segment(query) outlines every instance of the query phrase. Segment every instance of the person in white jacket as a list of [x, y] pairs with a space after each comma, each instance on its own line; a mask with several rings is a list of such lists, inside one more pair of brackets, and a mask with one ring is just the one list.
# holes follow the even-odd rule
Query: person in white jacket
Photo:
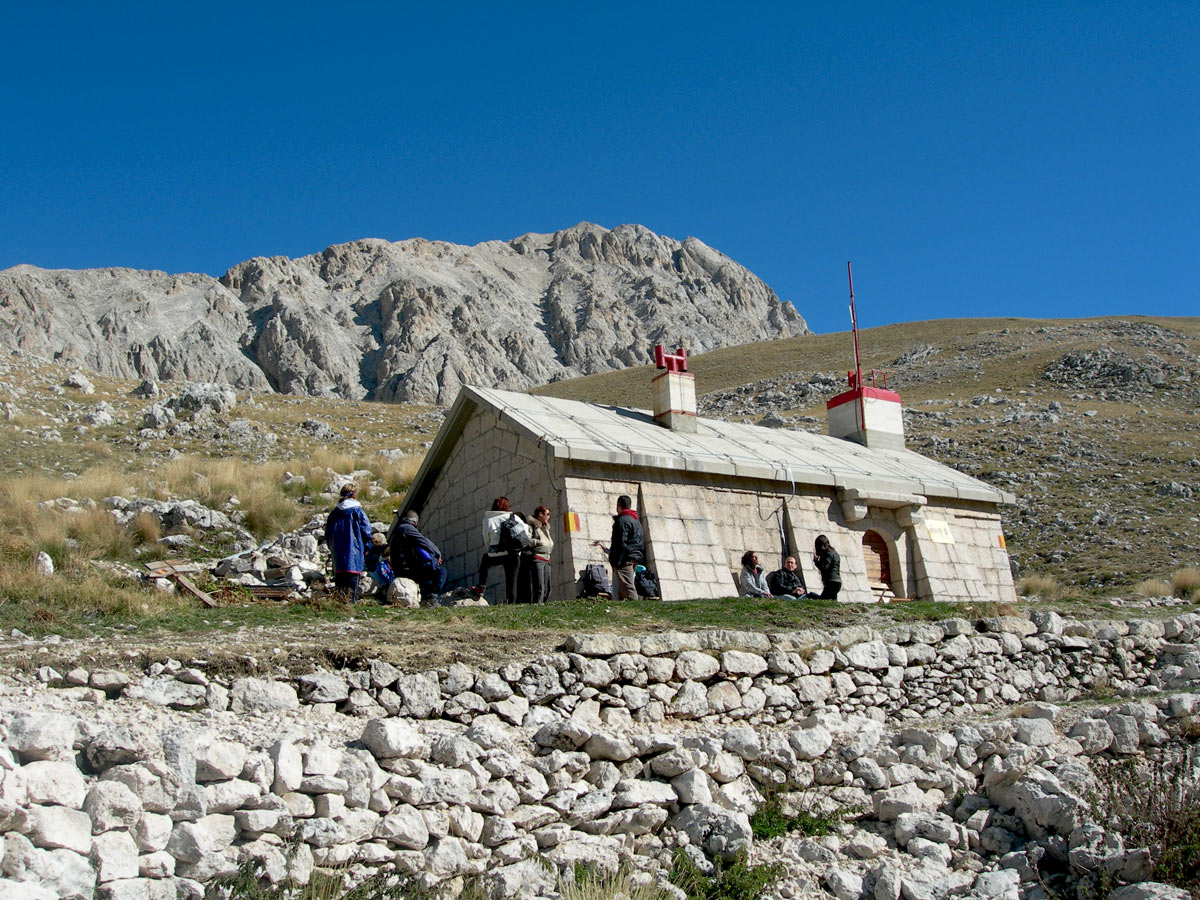
[[520, 559], [520, 548], [504, 546], [503, 532], [505, 524], [510, 519], [515, 520], [512, 529], [524, 537], [526, 547], [529, 540], [528, 527], [521, 516], [511, 511], [509, 498], [499, 497], [493, 501], [491, 510], [484, 516], [482, 528], [485, 549], [478, 572], [478, 582], [471, 590], [477, 594], [482, 594], [486, 588], [488, 573], [493, 566], [502, 565], [505, 576], [505, 603], [514, 603], [517, 599], [517, 577]]

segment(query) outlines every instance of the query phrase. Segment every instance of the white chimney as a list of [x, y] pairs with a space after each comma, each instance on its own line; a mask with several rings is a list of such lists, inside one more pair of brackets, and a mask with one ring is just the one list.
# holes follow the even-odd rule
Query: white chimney
[[660, 371], [652, 380], [653, 412], [656, 423], [675, 431], [693, 433], [697, 431], [697, 407], [694, 375], [686, 371], [686, 350], [680, 347], [673, 356], [666, 353], [662, 345], [656, 345], [654, 349], [655, 364]]
[[827, 402], [828, 431], [831, 436], [846, 439], [869, 447], [883, 449], [904, 449], [905, 445], [901, 399], [898, 393], [873, 385], [860, 384], [856, 372], [849, 374], [850, 389], [834, 397]]

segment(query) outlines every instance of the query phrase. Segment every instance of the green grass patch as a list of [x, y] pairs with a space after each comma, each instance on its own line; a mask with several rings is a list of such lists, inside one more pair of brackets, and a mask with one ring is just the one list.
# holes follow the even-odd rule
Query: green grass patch
[[785, 813], [779, 791], [768, 792], [764, 801], [750, 818], [751, 828], [756, 839], [765, 840], [795, 832], [811, 837], [828, 836], [836, 830], [842, 819], [841, 814], [837, 812], [824, 814], [801, 808], [792, 814]]
[[765, 891], [783, 875], [782, 864], [762, 865], [750, 865], [746, 851], [741, 851], [732, 862], [715, 861], [713, 874], [705, 874], [690, 857], [681, 851], [674, 854], [670, 882], [685, 892], [689, 900], [759, 900]]

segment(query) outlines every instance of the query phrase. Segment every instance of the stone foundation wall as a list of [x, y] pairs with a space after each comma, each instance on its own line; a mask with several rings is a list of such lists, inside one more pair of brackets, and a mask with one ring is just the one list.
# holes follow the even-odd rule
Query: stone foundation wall
[[[1066, 622], [1050, 611], [1019, 617], [779, 634], [721, 631], [641, 636], [577, 635], [552, 654], [483, 674], [460, 666], [409, 674], [377, 660], [364, 670], [313, 673], [291, 681], [208, 677], [201, 668], [157, 663], [141, 677], [83, 670], [39, 672], [42, 684], [5, 683], [0, 699], [0, 829], [3, 833], [0, 894], [25, 897], [200, 898], [207, 884], [254, 860], [266, 880], [307, 879], [316, 865], [361, 878], [384, 865], [409, 874], [426, 890], [459, 888], [463, 876], [479, 877], [487, 897], [548, 896], [555, 880], [541, 862], [566, 873], [579, 861], [611, 869], [625, 861], [645, 880], [659, 878], [680, 846], [702, 865], [754, 847], [748, 818], [770, 788], [828, 809], [852, 810], [853, 826], [831, 846], [806, 841], [789, 864], [786, 897], [827, 890], [843, 900], [864, 896], [933, 900], [948, 888], [1016, 898], [1050, 862], [1086, 871], [1094, 838], [1071, 769], [1095, 755], [1125, 756], [1165, 742], [1200, 710], [1200, 615], [1188, 614], [1164, 621]], [[1149, 690], [1156, 697], [1068, 715], [1053, 704], [1102, 693], [1133, 696]], [[1129, 881], [1144, 879], [1144, 858], [1125, 850], [1111, 865]], [[1018, 717], [965, 724], [966, 713], [984, 716], [1017, 701], [1031, 701]]]

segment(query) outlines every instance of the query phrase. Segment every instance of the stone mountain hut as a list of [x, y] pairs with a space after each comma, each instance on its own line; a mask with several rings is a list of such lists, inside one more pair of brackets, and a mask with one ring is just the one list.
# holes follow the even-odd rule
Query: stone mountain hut
[[[828, 401], [830, 436], [697, 417], [695, 384], [682, 350], [671, 356], [656, 347], [653, 412], [468, 386], [458, 394], [401, 507], [421, 513], [421, 529], [442, 548], [451, 586], [472, 584], [484, 547], [480, 524], [494, 497], [509, 496], [513, 509], [529, 515], [539, 503], [553, 510], [552, 598], [574, 597], [578, 570], [605, 557], [594, 541], [608, 543], [617, 496], [631, 495], [644, 527], [649, 567], [658, 573], [664, 601], [735, 596], [742, 552], [755, 550], [767, 571], [779, 567], [785, 554], [797, 557], [811, 591], [822, 584], [812, 562], [813, 539], [824, 532], [841, 557], [842, 600], [861, 601], [894, 597], [946, 601], [1013, 601], [1014, 590], [998, 507], [1014, 496], [905, 448], [899, 395], [851, 380], [850, 389]], [[502, 595], [498, 567], [488, 596]]]

